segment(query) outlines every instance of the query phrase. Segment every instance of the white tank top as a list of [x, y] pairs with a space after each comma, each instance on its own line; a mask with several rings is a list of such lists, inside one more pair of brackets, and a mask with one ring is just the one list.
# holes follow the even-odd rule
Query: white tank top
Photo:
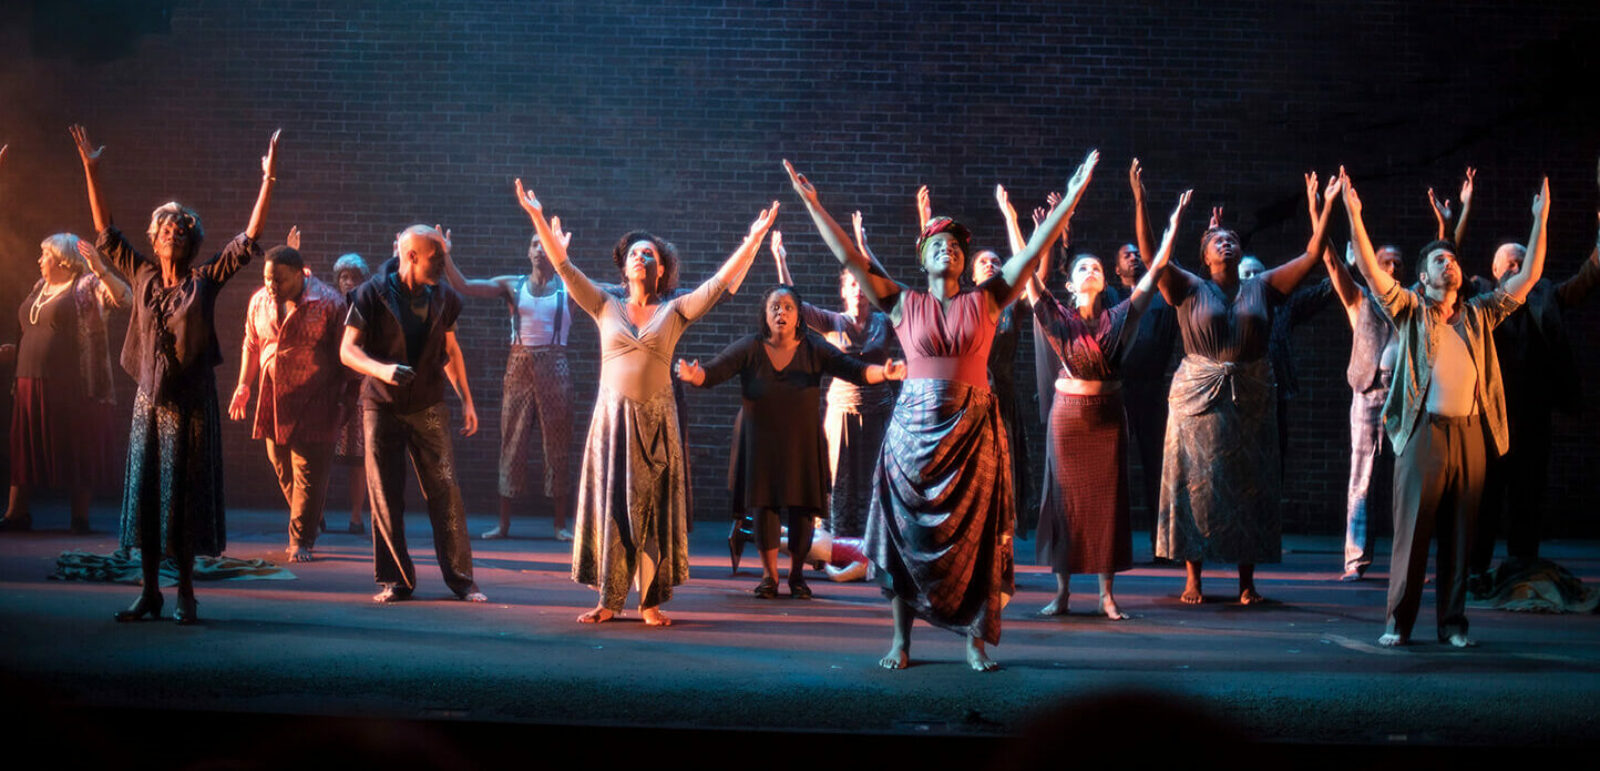
[[541, 297], [532, 295], [528, 288], [528, 281], [525, 276], [519, 281], [516, 293], [517, 302], [513, 310], [511, 344], [533, 347], [552, 345], [566, 346], [571, 323], [571, 316], [567, 308], [567, 293], [564, 286], [558, 284], [555, 292]]

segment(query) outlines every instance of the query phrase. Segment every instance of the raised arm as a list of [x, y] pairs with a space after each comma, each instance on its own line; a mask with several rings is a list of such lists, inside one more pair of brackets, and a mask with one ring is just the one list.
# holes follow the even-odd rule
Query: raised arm
[[69, 127], [69, 131], [74, 140], [83, 165], [90, 207], [96, 232], [104, 232], [111, 224], [112, 220], [110, 211], [105, 202], [98, 173], [98, 161], [104, 150], [104, 146], [95, 148], [90, 141], [85, 128], [77, 123]]
[[781, 231], [775, 229], [771, 231], [770, 244], [770, 249], [773, 256], [776, 268], [778, 285], [793, 286], [793, 280], [787, 264], [786, 251], [783, 245]]
[[871, 269], [875, 274], [887, 278], [888, 274], [884, 269], [879, 259], [871, 249], [866, 238], [866, 231], [862, 214], [859, 209], [852, 212], [852, 228], [856, 246], [871, 264]]
[[927, 224], [932, 217], [931, 195], [927, 185], [921, 185], [918, 190], [916, 196], [916, 207], [918, 216], [919, 230], [926, 228]]
[[1357, 252], [1356, 264], [1373, 295], [1381, 297], [1387, 295], [1397, 284], [1396, 280], [1384, 270], [1378, 261], [1363, 221], [1361, 201], [1347, 174], [1341, 169], [1340, 175], [1343, 182], [1343, 198], [1350, 226], [1352, 239]]
[[445, 255], [444, 272], [447, 283], [456, 291], [466, 297], [483, 298], [499, 298], [514, 302], [511, 292], [516, 276], [502, 276], [486, 279], [469, 279], [461, 273], [451, 252], [447, 251]]
[[271, 135], [267, 152], [261, 159], [261, 165], [263, 176], [257, 199], [248, 226], [244, 232], [253, 241], [258, 240], [268, 213], [272, 191], [276, 181], [277, 149], [281, 128]]
[[799, 194], [821, 235], [838, 261], [854, 276], [874, 306], [891, 314], [892, 318], [898, 319], [898, 305], [902, 286], [874, 270], [874, 262], [853, 243], [843, 229], [820, 203], [816, 188], [785, 159], [783, 165], [790, 177], [793, 188]]
[[[1324, 191], [1322, 209], [1314, 223], [1305, 251], [1297, 257], [1262, 274], [1262, 279], [1284, 295], [1290, 294], [1320, 258], [1325, 245], [1324, 240], [1331, 212], [1343, 183], [1340, 176], [1334, 175]], [[1313, 187], [1316, 183], [1316, 173], [1307, 174], [1307, 184]]]
[[102, 305], [117, 308], [127, 308], [131, 301], [131, 290], [125, 278], [107, 264], [98, 250], [89, 242], [83, 239], [77, 239], [77, 250], [89, 265], [90, 272], [98, 279], [100, 289], [98, 293]]
[[532, 190], [525, 189], [521, 178], [516, 178], [515, 183], [515, 192], [519, 205], [528, 214], [547, 257], [565, 285], [573, 301], [592, 316], [597, 315], [610, 295], [570, 262], [567, 251], [570, 236], [561, 231], [559, 218], [546, 219], [540, 202]]
[[1532, 206], [1533, 224], [1527, 244], [1528, 252], [1523, 269], [1505, 281], [1504, 290], [1519, 302], [1524, 301], [1532, 288], [1541, 279], [1546, 248], [1546, 227], [1548, 215], [1549, 185], [1547, 176], [1542, 182], [1541, 191], [1534, 197]]
[[1453, 234], [1453, 239], [1457, 249], [1461, 249], [1471, 208], [1471, 204], [1474, 188], [1476, 170], [1472, 167], [1467, 167], [1462, 185], [1459, 194], [1461, 209], [1460, 215], [1456, 222]]
[[1024, 249], [1003, 262], [1000, 274], [1007, 286], [1001, 296], [990, 296], [998, 308], [1003, 308], [1016, 300], [1025, 290], [1027, 277], [1032, 276], [1042, 253], [1051, 247], [1062, 232], [1090, 182], [1099, 157], [1098, 150], [1091, 150], [1070, 179], [1063, 200], [1055, 206], [1042, 225], [1034, 231]]
[[1131, 335], [1137, 328], [1136, 319], [1147, 309], [1157, 285], [1170, 263], [1173, 244], [1182, 215], [1192, 198], [1193, 189], [1183, 191], [1171, 213], [1158, 250], [1147, 272], [1133, 288], [1130, 300], [1130, 316], [1124, 327], [1125, 339], [1131, 339]]
[[[1138, 159], [1134, 158], [1130, 164], [1129, 177], [1134, 203], [1136, 239], [1141, 259], [1145, 263], [1147, 270], [1152, 266], [1154, 253], [1145, 198], [1146, 191], [1142, 179], [1142, 168]], [[1177, 306], [1203, 282], [1200, 277], [1177, 265], [1170, 265], [1157, 280], [1156, 285], [1170, 305]], [[1215, 222], [1220, 217], [1221, 207], [1213, 207], [1212, 218]]]
[[1347, 242], [1345, 262], [1338, 261], [1331, 248], [1324, 248], [1322, 258], [1333, 288], [1346, 312], [1347, 318], [1353, 328], [1357, 321], [1360, 307], [1365, 300], [1345, 264], [1356, 261], [1356, 248], [1353, 242]]
[[751, 224], [744, 240], [727, 259], [713, 277], [727, 286], [734, 286], [742, 282], [762, 244], [775, 221], [780, 205], [775, 199], [767, 209], [763, 210]]

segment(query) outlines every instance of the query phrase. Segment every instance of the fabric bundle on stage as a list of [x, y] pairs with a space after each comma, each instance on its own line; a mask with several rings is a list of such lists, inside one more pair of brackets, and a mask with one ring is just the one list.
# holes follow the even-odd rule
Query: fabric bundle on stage
[[1579, 578], [1550, 560], [1541, 559], [1523, 568], [1508, 570], [1503, 565], [1492, 573], [1493, 585], [1488, 592], [1481, 595], [1475, 593], [1469, 598], [1468, 607], [1528, 612], [1561, 613], [1593, 613], [1600, 604], [1600, 590], [1585, 586]]
[[[138, 585], [141, 581], [139, 549], [126, 549], [107, 554], [97, 554], [80, 551], [65, 551], [58, 558], [55, 572], [47, 577], [52, 580], [69, 580], [111, 582]], [[262, 559], [241, 559], [224, 556], [217, 557], [197, 556], [194, 568], [194, 578], [198, 581], [223, 580], [293, 580], [297, 578], [292, 572]], [[162, 586], [174, 586], [177, 582], [177, 571], [168, 559], [162, 564], [161, 581]]]

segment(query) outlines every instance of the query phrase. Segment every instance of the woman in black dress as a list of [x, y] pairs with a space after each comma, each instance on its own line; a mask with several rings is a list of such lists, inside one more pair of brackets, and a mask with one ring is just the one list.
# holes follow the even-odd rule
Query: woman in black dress
[[195, 212], [174, 202], [154, 210], [148, 231], [154, 258], [139, 253], [113, 224], [96, 169], [103, 148], [95, 149], [82, 126], [71, 127], [85, 171], [89, 200], [101, 250], [133, 285], [132, 315], [121, 358], [122, 366], [139, 384], [134, 402], [121, 521], [121, 547], [140, 549], [143, 588], [138, 600], [115, 616], [119, 622], [159, 617], [163, 602], [158, 585], [163, 557], [173, 560], [179, 580], [175, 618], [180, 625], [198, 621], [192, 581], [195, 555], [220, 555], [225, 543], [220, 423], [214, 369], [222, 358], [214, 327], [214, 303], [224, 284], [261, 251], [256, 241], [265, 220], [275, 179], [277, 132], [261, 162], [263, 180], [248, 226], [212, 258], [196, 261], [204, 231]]
[[822, 376], [828, 374], [862, 385], [904, 378], [904, 363], [870, 364], [842, 352], [800, 323], [801, 302], [794, 288], [780, 285], [769, 290], [763, 298], [759, 333], [735, 341], [704, 367], [697, 362], [677, 361], [678, 379], [691, 385], [710, 387], [739, 375], [742, 383], [743, 408], [733, 494], [736, 512], [753, 512], [764, 577], [753, 593], [760, 599], [777, 597], [777, 556], [780, 530], [779, 513], [788, 514], [791, 566], [788, 578], [792, 598], [809, 599], [812, 593], [803, 577], [804, 561], [810, 549], [814, 518], [828, 505], [827, 451], [819, 420]]

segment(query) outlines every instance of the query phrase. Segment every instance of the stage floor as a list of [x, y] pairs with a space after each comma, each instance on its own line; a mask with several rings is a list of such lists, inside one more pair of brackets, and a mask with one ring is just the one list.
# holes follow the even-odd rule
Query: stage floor
[[[1096, 614], [1095, 578], [1076, 576], [1070, 617], [1037, 618], [1055, 583], [1047, 568], [1023, 565], [995, 657], [1005, 669], [988, 675], [967, 670], [958, 637], [918, 622], [909, 670], [893, 673], [875, 666], [889, 638], [889, 611], [876, 586], [811, 577], [815, 601], [757, 600], [748, 593], [759, 577], [753, 546], [740, 573], [730, 577], [723, 521], [702, 521], [692, 537], [693, 576], [666, 607], [676, 624], [669, 629], [646, 628], [632, 608], [615, 622], [590, 627], [573, 621], [595, 601], [593, 592], [568, 580], [569, 549], [546, 536], [549, 521], [515, 520], [518, 539], [473, 543], [477, 578], [488, 605], [456, 602], [438, 577], [425, 515], [413, 512], [406, 528], [420, 580], [413, 602], [374, 605], [369, 539], [332, 531], [321, 538], [314, 562], [289, 566], [297, 580], [216, 582], [199, 585], [201, 625], [182, 629], [171, 623], [172, 589], [163, 623], [115, 624], [110, 617], [138, 592], [132, 586], [46, 580], [61, 550], [112, 551], [116, 513], [103, 505], [93, 513], [94, 535], [69, 537], [60, 506], [37, 505], [34, 532], [0, 535], [0, 656], [14, 714], [126, 714], [159, 710], [228, 715], [318, 716], [491, 725], [522, 724], [582, 732], [612, 726], [916, 736], [1003, 737], [1021, 733], [1040, 711], [1066, 701], [1130, 692], [1196, 705], [1207, 714], [1265, 742], [1392, 747], [1588, 745], [1600, 737], [1600, 617], [1468, 611], [1479, 647], [1464, 651], [1433, 643], [1433, 596], [1429, 589], [1413, 646], [1390, 651], [1374, 645], [1382, 627], [1387, 551], [1364, 582], [1339, 583], [1340, 538], [1287, 536], [1284, 561], [1256, 573], [1267, 606], [1239, 606], [1234, 571], [1222, 565], [1207, 574], [1205, 606], [1181, 606], [1182, 569], [1149, 566], [1144, 533], [1135, 534], [1137, 568], [1118, 577], [1117, 597], [1132, 619], [1113, 623]], [[281, 560], [286, 517], [278, 511], [230, 511], [229, 556]], [[1590, 582], [1600, 582], [1600, 542], [1553, 542], [1545, 554]], [[475, 535], [493, 524], [482, 514], [469, 517]], [[1033, 543], [1021, 541], [1020, 562], [1031, 563]]]

